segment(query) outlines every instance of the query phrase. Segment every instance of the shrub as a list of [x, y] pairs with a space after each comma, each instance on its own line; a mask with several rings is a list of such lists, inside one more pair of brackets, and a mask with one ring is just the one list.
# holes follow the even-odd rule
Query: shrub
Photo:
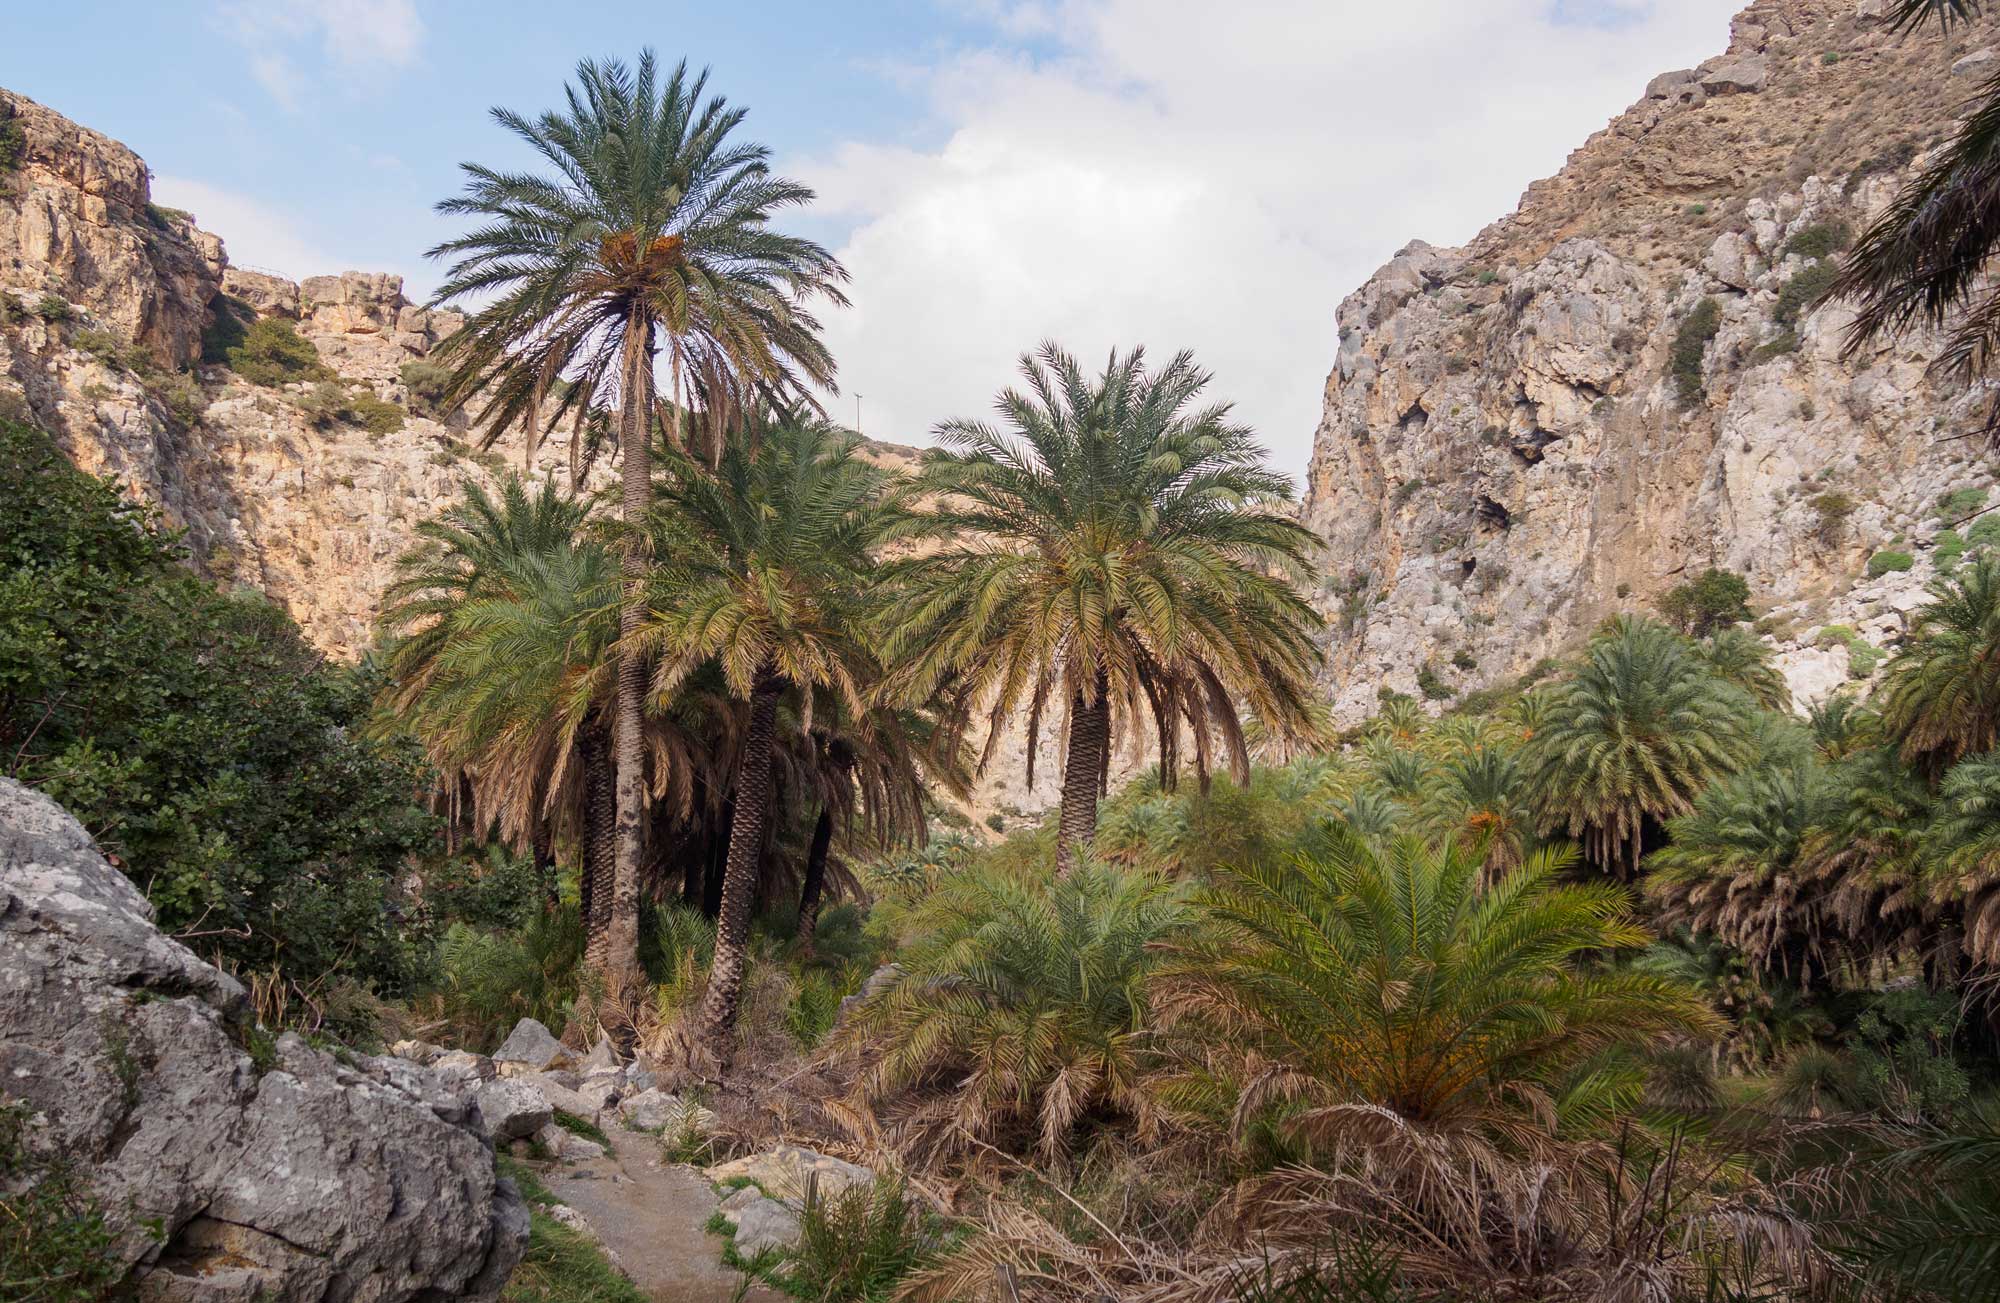
[[1801, 341], [1795, 330], [1785, 329], [1758, 346], [1751, 355], [1751, 366], [1760, 365], [1781, 356], [1794, 353], [1798, 350]]
[[1974, 514], [1985, 504], [1988, 496], [1988, 489], [1968, 487], [1951, 491], [1940, 496], [1936, 504], [1935, 519], [1943, 523], [1956, 523]]
[[1847, 522], [1857, 509], [1858, 505], [1850, 495], [1839, 491], [1826, 491], [1808, 501], [1817, 516], [1816, 535], [1823, 542], [1830, 544], [1837, 542], [1845, 529]]
[[334, 373], [321, 360], [315, 344], [299, 335], [288, 322], [266, 317], [247, 326], [240, 344], [224, 348], [224, 359], [229, 367], [250, 382], [267, 387], [280, 387], [292, 383], [333, 379]]
[[1454, 667], [1465, 672], [1471, 672], [1477, 670], [1478, 662], [1467, 649], [1459, 648], [1454, 651], [1450, 661]]
[[2000, 540], [2000, 513], [1994, 513], [1981, 517], [1973, 522], [1966, 532], [1965, 537], [1968, 548], [1983, 548]]
[[1416, 680], [1419, 691], [1426, 700], [1435, 701], [1448, 700], [1453, 694], [1453, 689], [1439, 677], [1433, 666], [1426, 664], [1417, 671]]
[[1732, 572], [1711, 567], [1697, 578], [1680, 584], [1656, 600], [1657, 609], [1682, 632], [1694, 637], [1705, 637], [1714, 631], [1752, 618], [1747, 602], [1750, 590], [1746, 579]]
[[403, 429], [407, 416], [402, 408], [365, 391], [356, 391], [348, 397], [347, 418], [373, 434], [381, 435]]
[[1679, 398], [1684, 407], [1693, 405], [1703, 393], [1702, 367], [1705, 351], [1721, 327], [1721, 307], [1713, 297], [1703, 297], [1683, 320], [1675, 336], [1670, 355], [1670, 373], [1676, 385]]
[[123, 1262], [115, 1247], [115, 1238], [83, 1172], [62, 1155], [37, 1152], [30, 1139], [30, 1109], [0, 1097], [0, 1228], [0, 1299], [86, 1302], [106, 1296], [124, 1275]]
[[431, 847], [436, 822], [417, 803], [422, 767], [409, 745], [371, 739], [372, 684], [361, 672], [327, 666], [286, 615], [259, 595], [221, 595], [182, 565], [179, 539], [108, 483], [79, 473], [39, 430], [0, 425], [0, 585], [0, 748], [19, 779], [46, 791], [75, 814], [148, 894], [167, 933], [203, 923], [209, 948], [242, 971], [266, 972], [281, 962], [286, 975], [306, 982], [330, 971], [389, 990], [408, 989], [422, 928], [396, 909], [399, 882], [411, 857]]
[[76, 315], [68, 301], [54, 294], [44, 294], [34, 309], [36, 315], [46, 322], [54, 324], [68, 322]]
[[208, 318], [201, 337], [203, 362], [212, 365], [228, 365], [230, 350], [243, 346], [249, 329], [257, 320], [257, 313], [248, 303], [234, 296], [218, 292], [208, 303]]
[[1784, 247], [1785, 254], [1795, 254], [1811, 260], [1821, 260], [1833, 253], [1847, 248], [1854, 236], [1848, 222], [1836, 220], [1831, 222], [1818, 222], [1805, 227], [1791, 237]]
[[907, 1276], [929, 1264], [937, 1253], [937, 1237], [926, 1229], [921, 1211], [906, 1195], [902, 1181], [884, 1176], [870, 1186], [854, 1186], [831, 1196], [819, 1189], [816, 1179], [809, 1185], [801, 1212], [799, 1241], [787, 1265], [786, 1284], [793, 1295], [821, 1303], [873, 1303], [891, 1298], [895, 1287]]
[[1839, 270], [1831, 261], [1823, 260], [1808, 265], [1789, 279], [1781, 289], [1773, 313], [1773, 318], [1781, 327], [1794, 328], [1838, 278]]
[[448, 928], [438, 948], [436, 983], [424, 1007], [451, 1024], [457, 1042], [469, 1048], [490, 1049], [522, 1018], [533, 1018], [555, 1028], [562, 1027], [576, 998], [584, 938], [580, 917], [573, 906], [553, 912], [536, 911], [518, 930], [482, 931], [458, 922]]
[[0, 118], [0, 177], [18, 169], [25, 152], [25, 135], [19, 123], [9, 112], [4, 118]]
[[145, 207], [145, 213], [151, 225], [164, 232], [173, 233], [180, 227], [193, 225], [193, 214], [185, 210], [148, 202]]
[[1892, 572], [1903, 572], [1911, 570], [1914, 565], [1914, 559], [1909, 552], [1886, 550], [1878, 552], [1871, 556], [1867, 564], [1867, 573], [1870, 578], [1877, 578]]
[[1158, 944], [1179, 932], [1188, 918], [1181, 894], [1150, 876], [1086, 864], [1059, 881], [1036, 869], [1025, 881], [982, 867], [945, 880], [910, 915], [910, 933], [896, 956], [902, 969], [891, 984], [864, 1003], [843, 1037], [851, 1048], [875, 1041], [858, 1088], [874, 1101], [943, 1081], [958, 1097], [956, 1105], [935, 1114], [946, 1135], [1032, 1142], [1050, 1159], [1065, 1151], [1073, 1128], [1092, 1114], [1119, 1113], [1148, 1125], [1155, 1115], [1141, 1072], [1146, 1039], [1145, 977], [1160, 960]]
[[433, 362], [419, 360], [405, 363], [400, 370], [400, 376], [409, 394], [411, 410], [420, 415], [442, 418], [451, 410], [446, 404], [452, 373], [449, 368]]
[[1941, 572], [1948, 573], [1955, 568], [1967, 549], [1966, 539], [1954, 529], [1940, 530], [1933, 540], [1933, 559], [1935, 567]]

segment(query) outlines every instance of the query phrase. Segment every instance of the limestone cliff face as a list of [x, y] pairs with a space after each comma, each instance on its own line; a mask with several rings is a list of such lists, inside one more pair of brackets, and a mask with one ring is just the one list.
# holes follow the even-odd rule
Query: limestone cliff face
[[[1641, 99], [1463, 249], [1410, 245], [1339, 307], [1340, 344], [1308, 473], [1304, 516], [1330, 543], [1319, 601], [1333, 621], [1329, 675], [1342, 722], [1373, 711], [1379, 687], [1456, 693], [1507, 681], [1620, 609], [1636, 609], [1711, 564], [1745, 573], [1768, 616], [1763, 625], [1802, 703], [1824, 695], [1858, 668], [1824, 626], [1849, 625], [1878, 647], [1898, 636], [1929, 575], [1941, 495], [1993, 484], [1980, 442], [1963, 436], [1983, 411], [1984, 396], [1924, 379], [1937, 341], [1916, 335], [1844, 361], [1847, 309], [1794, 310], [1822, 255], [1867, 222], [1944, 135], [2000, 33], [1985, 24], [1944, 43], [1933, 30], [1898, 39], [1880, 24], [1880, 0], [1758, 0], [1735, 19], [1729, 50], [1698, 69], [1658, 76]], [[1866, 563], [1878, 549], [1911, 552], [1915, 567], [1869, 580]], [[1677, 336], [1701, 347], [1700, 373], [1678, 383], [1671, 370]], [[1713, 303], [1713, 337], [1684, 324]]]

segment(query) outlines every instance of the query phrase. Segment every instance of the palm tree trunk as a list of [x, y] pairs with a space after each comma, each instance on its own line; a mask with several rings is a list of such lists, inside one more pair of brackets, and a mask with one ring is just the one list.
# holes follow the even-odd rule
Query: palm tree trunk
[[588, 725], [580, 735], [585, 787], [585, 825], [582, 840], [582, 865], [579, 877], [580, 915], [585, 931], [587, 949], [596, 945], [603, 931], [615, 890], [616, 850], [616, 815], [615, 774], [612, 756], [600, 728]]
[[1100, 668], [1096, 677], [1094, 701], [1087, 701], [1080, 690], [1072, 695], [1060, 810], [1057, 867], [1057, 878], [1068, 878], [1095, 835], [1098, 802], [1109, 739], [1109, 697], [1108, 674]]
[[641, 626], [640, 592], [647, 568], [643, 527], [650, 501], [651, 325], [635, 311], [625, 326], [620, 447], [622, 462], [622, 508], [628, 534], [623, 555], [624, 593], [620, 619], [621, 644], [616, 685], [615, 757], [616, 846], [613, 885], [604, 927], [588, 948], [589, 962], [613, 997], [638, 978], [638, 919], [645, 808], [643, 714], [647, 677], [645, 662], [632, 647]]
[[560, 905], [559, 883], [551, 834], [546, 822], [538, 820], [532, 837], [531, 852], [536, 873], [543, 895], [545, 912], [554, 912]]
[[813, 954], [817, 923], [833, 826], [832, 810], [824, 806], [818, 817], [808, 852], [798, 914], [796, 934], [802, 956], [809, 957]]
[[773, 743], [780, 687], [776, 677], [766, 674], [753, 691], [750, 717], [738, 780], [714, 954], [705, 998], [697, 1019], [696, 1035], [718, 1062], [727, 1062], [744, 979], [750, 910], [770, 802]]

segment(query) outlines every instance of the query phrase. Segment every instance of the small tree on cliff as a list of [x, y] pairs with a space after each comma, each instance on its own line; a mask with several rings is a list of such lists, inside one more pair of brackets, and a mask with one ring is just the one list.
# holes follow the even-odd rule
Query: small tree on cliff
[[1289, 481], [1265, 468], [1262, 449], [1224, 404], [1190, 409], [1210, 379], [1185, 352], [1149, 372], [1141, 350], [1113, 355], [1094, 380], [1054, 345], [1020, 362], [1027, 393], [1007, 389], [997, 400], [1007, 433], [977, 421], [948, 421], [936, 431], [943, 447], [925, 463], [920, 486], [938, 502], [924, 523], [944, 548], [901, 564], [886, 651], [912, 701], [955, 691], [962, 721], [984, 714], [991, 758], [994, 735], [1025, 705], [1030, 767], [1050, 699], [1067, 703], [1068, 735], [1061, 804], [1058, 872], [1067, 874], [1095, 832], [1097, 805], [1115, 736], [1147, 713], [1154, 723], [1164, 782], [1173, 784], [1186, 725], [1196, 768], [1206, 777], [1217, 749], [1240, 779], [1249, 766], [1238, 703], [1245, 702], [1276, 741], [1308, 738], [1315, 732], [1311, 685], [1319, 654], [1313, 636], [1322, 622], [1280, 572], [1300, 566], [1316, 536], [1270, 508], [1290, 495]]
[[704, 101], [706, 74], [690, 76], [684, 63], [663, 80], [648, 51], [633, 70], [618, 62], [582, 62], [564, 108], [533, 120], [500, 108], [492, 116], [555, 169], [548, 175], [509, 173], [465, 163], [466, 189], [437, 207], [483, 224], [430, 252], [451, 262], [437, 301], [489, 300], [445, 346], [455, 377], [445, 399], [452, 407], [479, 393], [488, 400], [478, 415], [488, 443], [516, 422], [525, 427], [529, 455], [539, 434], [570, 416], [578, 440], [595, 412], [615, 407], [622, 468], [626, 596], [615, 699], [616, 871], [611, 914], [590, 948], [589, 961], [614, 990], [637, 973], [638, 904], [646, 785], [643, 732], [647, 666], [632, 649], [647, 562], [643, 525], [651, 498], [651, 436], [656, 418], [655, 365], [663, 347], [671, 363], [670, 418], [684, 447], [690, 408], [705, 412], [712, 447], [750, 394], [796, 396], [808, 385], [831, 386], [835, 367], [803, 303], [820, 294], [840, 303], [845, 272], [822, 246], [774, 230], [771, 218], [812, 198], [809, 188], [770, 174], [765, 146], [728, 139], [746, 115], [717, 95]]

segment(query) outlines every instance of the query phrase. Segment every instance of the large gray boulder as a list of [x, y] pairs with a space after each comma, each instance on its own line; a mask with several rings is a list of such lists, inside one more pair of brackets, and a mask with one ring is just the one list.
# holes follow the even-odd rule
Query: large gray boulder
[[503, 1072], [542, 1072], [551, 1068], [566, 1066], [573, 1057], [545, 1025], [534, 1019], [521, 1019], [492, 1058]]
[[466, 1107], [415, 1065], [399, 1059], [338, 1060], [287, 1034], [256, 1064], [245, 1050], [246, 996], [239, 984], [154, 928], [148, 903], [55, 801], [0, 778], [0, 1094], [34, 1110], [33, 1143], [72, 1158], [86, 1172], [113, 1228], [133, 1296], [145, 1300], [391, 1303], [494, 1298], [519, 1259], [527, 1237], [527, 1210], [512, 1185], [495, 1175], [492, 1152]]

